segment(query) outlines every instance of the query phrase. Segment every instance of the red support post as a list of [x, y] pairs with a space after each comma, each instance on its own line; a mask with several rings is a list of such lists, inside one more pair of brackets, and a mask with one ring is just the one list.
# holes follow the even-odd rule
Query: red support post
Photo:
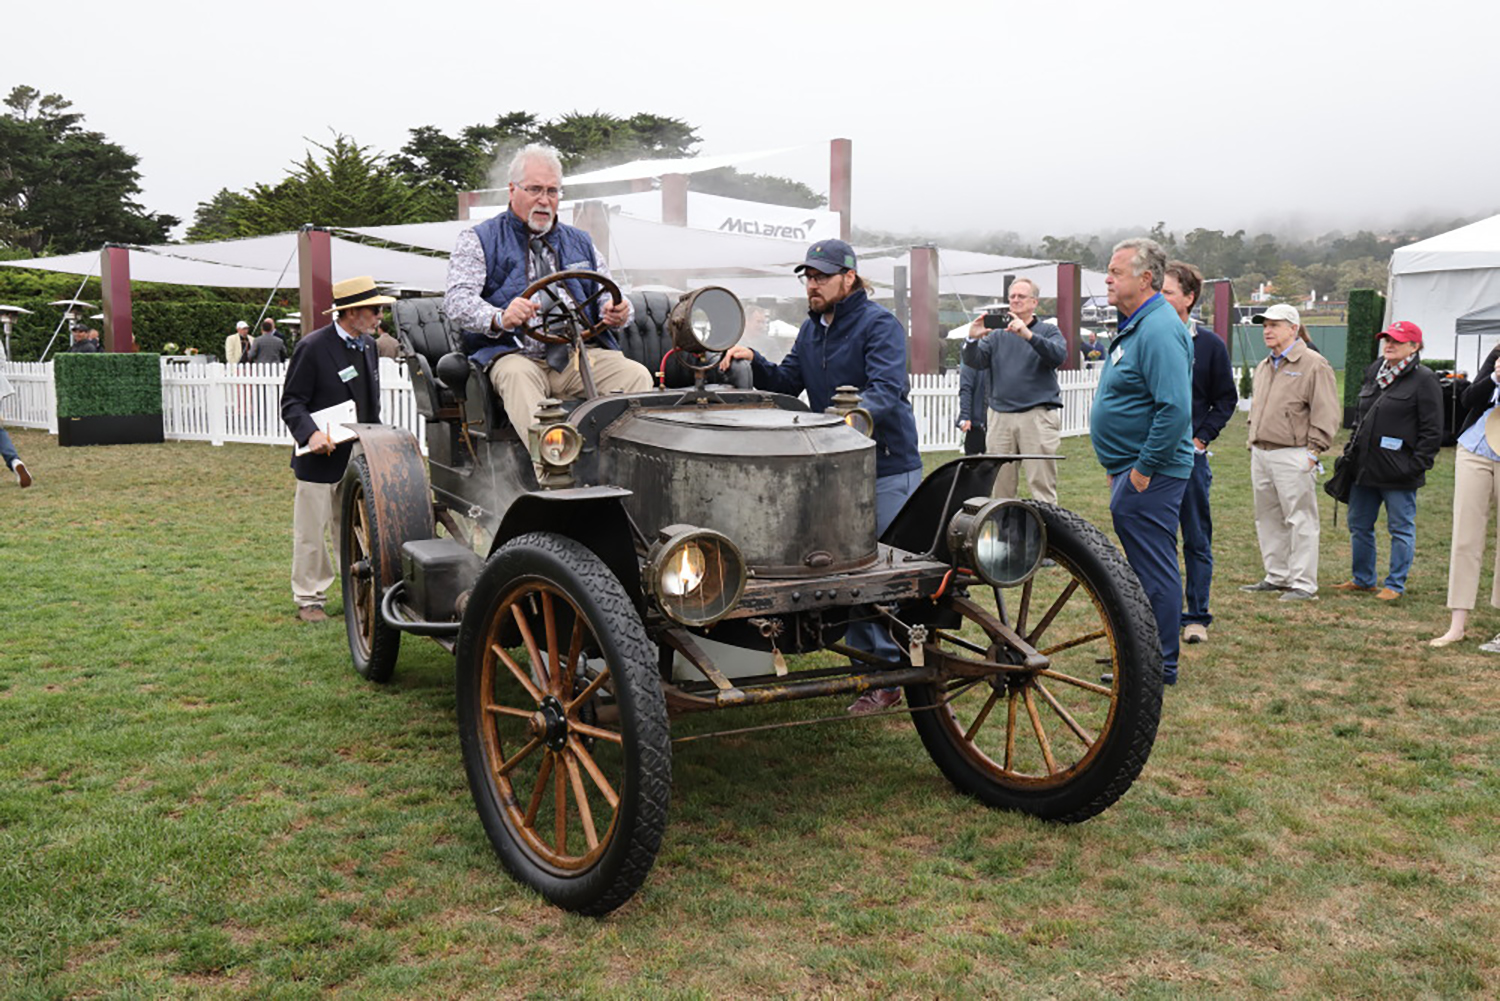
[[687, 201], [688, 177], [684, 174], [663, 174], [661, 178], [662, 220], [664, 224], [683, 227], [687, 226]]
[[833, 139], [831, 143], [830, 178], [830, 208], [840, 214], [840, 238], [846, 241], [850, 238], [852, 223], [852, 141], [847, 139]]
[[1057, 265], [1057, 322], [1067, 344], [1067, 354], [1061, 366], [1062, 370], [1077, 370], [1080, 365], [1080, 335], [1082, 319], [1081, 282], [1081, 265], [1073, 262], [1062, 262]]
[[910, 249], [911, 309], [911, 330], [909, 370], [915, 374], [933, 374], [939, 370], [941, 341], [938, 326], [938, 249], [932, 245], [914, 246]]
[[471, 210], [478, 202], [478, 191], [459, 191], [457, 195], [457, 220], [464, 221], [471, 219]]
[[1205, 283], [1213, 287], [1213, 330], [1224, 341], [1233, 362], [1233, 293], [1232, 282], [1226, 278]]
[[608, 265], [610, 250], [610, 221], [608, 207], [601, 201], [589, 200], [575, 206], [573, 213], [573, 225], [589, 234], [601, 259]]
[[299, 270], [299, 309], [304, 333], [310, 333], [331, 320], [325, 315], [332, 309], [331, 238], [328, 229], [309, 225], [299, 231], [297, 239]]
[[129, 353], [137, 350], [133, 335], [132, 304], [128, 247], [108, 243], [101, 252], [101, 280], [103, 293], [104, 329], [105, 351]]

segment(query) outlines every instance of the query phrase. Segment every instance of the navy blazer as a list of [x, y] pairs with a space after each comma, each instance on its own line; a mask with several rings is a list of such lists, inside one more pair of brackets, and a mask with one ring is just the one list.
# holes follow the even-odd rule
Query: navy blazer
[[[298, 445], [303, 447], [318, 428], [311, 416], [312, 412], [354, 399], [360, 423], [379, 423], [380, 402], [378, 356], [372, 339], [361, 335], [357, 340], [370, 377], [357, 376], [347, 381], [339, 375], [352, 365], [357, 366], [356, 352], [347, 347], [332, 323], [310, 333], [299, 342], [286, 372], [282, 394], [281, 416]], [[354, 442], [344, 442], [330, 455], [292, 455], [291, 466], [297, 479], [308, 482], [335, 483], [342, 479]]]

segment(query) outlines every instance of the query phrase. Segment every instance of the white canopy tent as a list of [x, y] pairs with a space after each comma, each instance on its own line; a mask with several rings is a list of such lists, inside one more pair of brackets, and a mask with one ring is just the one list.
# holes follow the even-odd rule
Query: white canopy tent
[[1478, 337], [1456, 337], [1458, 319], [1500, 302], [1500, 214], [1394, 251], [1391, 262], [1387, 321], [1402, 320], [1414, 322], [1424, 331], [1424, 356], [1436, 358], [1455, 358], [1459, 368], [1473, 373], [1490, 345]]

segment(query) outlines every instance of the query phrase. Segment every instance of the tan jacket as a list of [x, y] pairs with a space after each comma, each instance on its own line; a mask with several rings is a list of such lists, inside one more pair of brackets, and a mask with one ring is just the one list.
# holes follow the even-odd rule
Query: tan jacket
[[1321, 453], [1331, 446], [1341, 421], [1342, 406], [1337, 396], [1334, 372], [1326, 359], [1299, 340], [1294, 343], [1278, 368], [1273, 366], [1271, 357], [1264, 359], [1254, 370], [1252, 401], [1249, 418], [1249, 444], [1265, 448], [1302, 447]]

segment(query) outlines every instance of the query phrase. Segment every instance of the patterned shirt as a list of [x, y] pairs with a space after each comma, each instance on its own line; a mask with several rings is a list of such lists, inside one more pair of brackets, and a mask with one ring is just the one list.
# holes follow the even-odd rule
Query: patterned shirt
[[[447, 302], [449, 306], [449, 318], [464, 330], [482, 333], [493, 339], [510, 332], [502, 328], [502, 308], [494, 307], [481, 296], [488, 272], [483, 250], [473, 227], [460, 232], [450, 259], [447, 283]], [[519, 336], [517, 340], [525, 356], [540, 358], [545, 356], [547, 345], [528, 336]], [[611, 277], [608, 265], [595, 254], [594, 269], [606, 278]], [[552, 248], [543, 242], [543, 246], [550, 268], [555, 271], [559, 266]], [[529, 252], [526, 259], [528, 285], [535, 280], [535, 264]], [[627, 306], [626, 320], [613, 329], [627, 326], [634, 317], [633, 305], [627, 296], [624, 300]], [[526, 326], [534, 327], [541, 321], [535, 316]], [[540, 296], [532, 299], [541, 307]]]

